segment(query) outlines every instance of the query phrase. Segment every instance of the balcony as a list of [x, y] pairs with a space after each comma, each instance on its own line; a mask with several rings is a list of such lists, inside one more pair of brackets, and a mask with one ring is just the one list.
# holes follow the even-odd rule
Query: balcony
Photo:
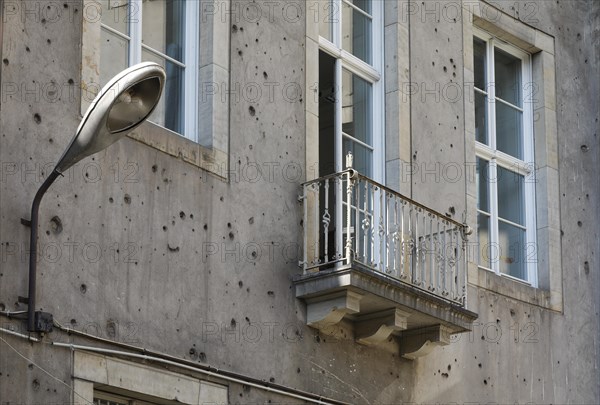
[[366, 345], [377, 345], [397, 340], [400, 352], [405, 358], [413, 359], [429, 353], [435, 346], [449, 344], [452, 334], [469, 331], [477, 315], [466, 309], [467, 296], [466, 265], [466, 226], [426, 207], [350, 169], [305, 183], [300, 197], [304, 211], [304, 234], [303, 273], [294, 280], [297, 297], [307, 304], [307, 324], [327, 334], [333, 334], [339, 324], [349, 325], [357, 342]]

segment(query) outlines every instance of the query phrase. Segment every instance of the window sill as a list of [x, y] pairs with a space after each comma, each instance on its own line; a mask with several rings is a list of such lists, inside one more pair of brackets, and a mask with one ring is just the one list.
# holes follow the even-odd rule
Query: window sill
[[163, 152], [209, 172], [219, 177], [225, 181], [228, 177], [228, 158], [227, 153], [218, 149], [205, 147], [159, 125], [147, 121], [128, 135], [131, 138]]
[[533, 287], [525, 282], [506, 276], [499, 275], [489, 270], [480, 267], [476, 267], [476, 275], [469, 274], [469, 283], [476, 286], [510, 298], [555, 311], [562, 312], [562, 294], [558, 291], [551, 291]]

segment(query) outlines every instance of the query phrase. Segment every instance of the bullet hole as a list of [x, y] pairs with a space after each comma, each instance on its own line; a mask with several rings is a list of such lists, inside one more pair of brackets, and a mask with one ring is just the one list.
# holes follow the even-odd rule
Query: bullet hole
[[127, 194], [125, 194], [124, 197], [124, 202], [127, 204], [131, 204], [131, 196]]
[[269, 291], [266, 293], [270, 296], [274, 296], [275, 295], [273, 291]]
[[77, 320], [73, 318], [73, 319], [70, 320], [70, 324], [72, 325], [76, 325], [77, 324]]
[[247, 317], [245, 317], [246, 322], [249, 323], [250, 323], [250, 319]]
[[273, 377], [272, 377], [268, 380], [272, 383], [274, 383], [275, 382], [275, 378]]
[[232, 227], [231, 223], [227, 223], [227, 227], [230, 228]]
[[437, 27], [436, 29], [435, 27], [434, 30], [437, 34], [438, 30]]
[[84, 294], [87, 292], [87, 288], [86, 284], [81, 284], [80, 287], [80, 291], [83, 295]]
[[453, 58], [451, 58], [449, 59], [450, 63], [454, 63]]
[[263, 72], [263, 76], [265, 80], [268, 79], [268, 75], [267, 72]]
[[167, 246], [169, 251], [172, 252], [179, 252], [180, 248], [178, 246], [176, 247], [171, 247], [169, 243]]
[[447, 367], [448, 371], [451, 371], [451, 365], [448, 365]]
[[180, 211], [179, 215], [180, 219], [184, 220], [186, 218], [186, 214], [182, 211]]
[[244, 32], [244, 28], [242, 27], [239, 28], [241, 32]]
[[435, 66], [435, 62], [433, 60], [432, 62], [432, 66]]
[[447, 373], [441, 373], [441, 376], [444, 378], [448, 378], [449, 376], [449, 374]]
[[252, 217], [248, 219], [249, 224], [253, 224], [254, 222], [254, 217]]
[[50, 44], [51, 44], [51, 40], [49, 39], [47, 39], [47, 43]]
[[[453, 148], [453, 144], [450, 144], [450, 148]], [[455, 128], [456, 130], [456, 127]]]
[[251, 116], [255, 116], [256, 112], [254, 107], [252, 106], [250, 106], [249, 109], [249, 113]]
[[515, 316], [515, 311], [512, 309], [510, 309], [510, 314], [511, 316]]
[[581, 38], [581, 34], [579, 33], [577, 33], [577, 39], [580, 40]]
[[29, 52], [30, 52], [30, 49], [27, 45], [26, 47], [26, 51]]
[[4, 65], [9, 65], [9, 60], [6, 58], [4, 58], [3, 61]]
[[230, 240], [234, 240], [234, 234], [233, 232], [229, 232], [229, 233], [228, 235]]
[[259, 42], [258, 38], [256, 38], [255, 41], [257, 44]]
[[443, 68], [444, 73], [445, 72], [447, 72], [447, 68], [445, 65]]
[[298, 369], [296, 370], [298, 374], [302, 371], [301, 370], [300, 368], [296, 368]]
[[224, 197], [222, 195], [220, 198], [221, 203], [222, 202], [224, 201]]
[[167, 229], [167, 226], [163, 226], [162, 228], [164, 232], [165, 231], [166, 233]]
[[28, 369], [32, 370], [34, 367], [34, 365], [30, 363], [29, 365], [28, 363]]
[[243, 288], [243, 283], [244, 282], [240, 281], [238, 283], [239, 288]]
[[235, 33], [239, 30], [238, 29], [237, 25], [234, 24], [232, 27], [232, 32]]
[[53, 233], [55, 234], [59, 234], [62, 232], [63, 228], [61, 219], [57, 216], [55, 216], [51, 218], [50, 223], [51, 228]]
[[35, 390], [39, 390], [40, 386], [40, 384], [38, 379], [34, 379], [32, 382], [32, 388]]
[[487, 385], [488, 383], [486, 379], [483, 380], [484, 385]]
[[109, 202], [112, 203], [114, 202], [114, 199], [111, 197], [109, 197]]
[[586, 261], [584, 263], [584, 271], [586, 275], [588, 275], [590, 271], [589, 263], [590, 262]]
[[111, 338], [115, 338], [117, 333], [116, 334], [117, 326], [114, 320], [108, 320], [106, 326], [106, 334]]
[[589, 151], [589, 147], [588, 146], [584, 144], [585, 145], [581, 145], [581, 151], [584, 152], [584, 153]]
[[204, 224], [203, 229], [205, 230], [209, 229], [208, 228], [207, 224]]
[[193, 216], [195, 215], [191, 214], [189, 215], [190, 219], [193, 219], [195, 217]]
[[288, 39], [285, 37], [283, 37], [283, 40], [286, 41]]
[[197, 358], [197, 353], [196, 349], [192, 347], [192, 348], [189, 349], [189, 355], [193, 357], [191, 358]]
[[37, 113], [35, 113], [34, 116], [34, 120], [36, 124], [40, 124], [41, 122], [41, 116]]
[[206, 354], [204, 352], [200, 352], [198, 357], [199, 361], [204, 362], [206, 362]]
[[235, 328], [237, 324], [236, 320], [233, 318], [232, 317], [230, 324], [232, 328]]
[[454, 206], [450, 206], [449, 208], [449, 212], [451, 215], [455, 215], [456, 211]]
[[5, 311], [6, 307], [4, 303], [0, 303], [0, 311]]
[[582, 227], [582, 222], [580, 221], [577, 222], [578, 227]]
[[238, 50], [238, 55], [240, 56], [244, 55], [243, 54], [242, 50]]

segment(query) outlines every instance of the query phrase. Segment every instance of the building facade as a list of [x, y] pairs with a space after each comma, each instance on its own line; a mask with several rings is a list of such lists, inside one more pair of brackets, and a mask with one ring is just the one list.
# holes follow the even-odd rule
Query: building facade
[[[438, 403], [599, 403], [599, 268], [599, 53], [600, 5], [595, 1], [367, 0], [277, 1], [66, 0], [3, 1], [1, 14], [0, 265], [0, 404], [169, 404], [338, 403], [361, 404]], [[116, 73], [143, 60], [163, 65], [168, 78], [161, 101], [149, 120], [124, 139], [75, 165], [53, 184], [41, 203], [39, 228], [36, 309], [41, 321], [34, 332], [27, 329], [30, 210], [33, 197], [64, 151], [94, 96]]]

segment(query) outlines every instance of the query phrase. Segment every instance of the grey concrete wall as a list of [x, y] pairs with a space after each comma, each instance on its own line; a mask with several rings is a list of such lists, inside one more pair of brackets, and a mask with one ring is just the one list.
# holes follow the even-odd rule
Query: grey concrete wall
[[[536, 27], [556, 37], [562, 241], [564, 313], [555, 313], [483, 290], [470, 288], [470, 305], [480, 316], [473, 333], [461, 335], [455, 343], [413, 363], [390, 352], [324, 336], [305, 326], [304, 304], [295, 299], [291, 279], [300, 271], [297, 264], [302, 234], [302, 214], [296, 198], [305, 175], [305, 109], [303, 97], [284, 97], [282, 89], [287, 85], [304, 87], [305, 20], [291, 21], [276, 8], [272, 19], [231, 21], [231, 83], [257, 83], [263, 91], [261, 98], [232, 98], [230, 120], [230, 182], [129, 138], [80, 163], [55, 183], [42, 202], [38, 291], [38, 307], [53, 313], [58, 322], [87, 332], [352, 403], [449, 402], [478, 402], [595, 403], [600, 396], [598, 380], [598, 183], [598, 43], [594, 44], [600, 9], [596, 2], [536, 2]], [[29, 229], [20, 224], [20, 218], [29, 218], [29, 204], [50, 163], [55, 162], [75, 131], [79, 118], [80, 98], [76, 89], [80, 74], [82, 2], [67, 2], [62, 23], [21, 15], [4, 17], [0, 159], [3, 171], [0, 186], [0, 240], [2, 247], [0, 302], [3, 310], [23, 310], [16, 297], [27, 295], [27, 254]], [[34, 362], [65, 382], [70, 381], [70, 352], [1, 335], [31, 361], [19, 357], [4, 342], [0, 342], [0, 395], [2, 402], [45, 403], [71, 401], [70, 390], [28, 363]], [[412, 149], [417, 164], [465, 161], [463, 103], [432, 102], [436, 97], [417, 94], [411, 99]], [[462, 29], [459, 21], [420, 22], [411, 16], [411, 81], [430, 85], [439, 79], [460, 81], [462, 68]], [[413, 178], [413, 197], [445, 213], [454, 207], [458, 220], [465, 205], [464, 184], [433, 184]], [[230, 403], [293, 401], [231, 384]], [[7, 95], [7, 82], [34, 89], [34, 94]], [[59, 83], [64, 93], [57, 101], [45, 92], [49, 83]], [[56, 331], [48, 339], [91, 343]], [[266, 81], [279, 84], [270, 98]]]

